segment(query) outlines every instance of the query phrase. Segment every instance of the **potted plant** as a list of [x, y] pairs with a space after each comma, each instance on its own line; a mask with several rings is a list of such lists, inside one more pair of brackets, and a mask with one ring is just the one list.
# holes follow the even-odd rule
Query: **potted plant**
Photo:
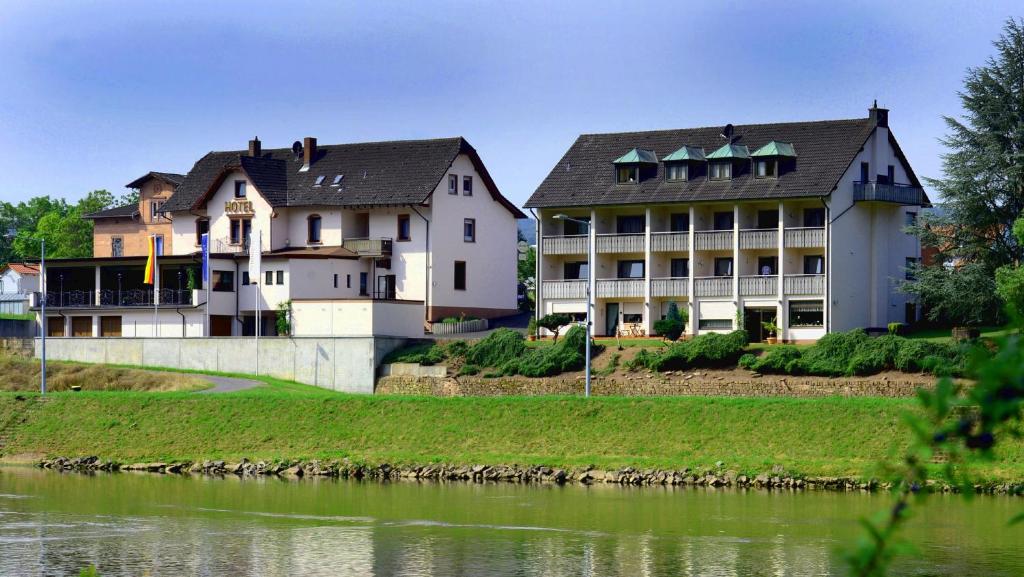
[[766, 340], [767, 344], [772, 345], [776, 344], [778, 341], [777, 336], [779, 332], [779, 328], [776, 322], [776, 318], [761, 323], [763, 328], [767, 332]]
[[531, 316], [528, 323], [527, 330], [528, 341], [535, 341], [537, 338], [537, 322], [535, 317]]

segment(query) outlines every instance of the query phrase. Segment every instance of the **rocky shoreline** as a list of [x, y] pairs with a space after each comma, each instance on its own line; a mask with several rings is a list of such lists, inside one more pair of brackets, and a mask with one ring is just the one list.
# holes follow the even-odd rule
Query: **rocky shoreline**
[[[126, 464], [91, 456], [74, 458], [60, 457], [38, 461], [38, 468], [79, 473], [129, 471], [163, 474], [252, 477], [313, 478], [329, 478], [382, 481], [417, 480], [444, 482], [551, 484], [609, 484], [627, 486], [727, 487], [778, 490], [813, 490], [869, 492], [891, 490], [890, 483], [846, 477], [812, 477], [787, 474], [778, 468], [770, 472], [751, 476], [728, 471], [721, 465], [712, 470], [672, 470], [627, 468], [612, 470], [583, 467], [576, 469], [565, 469], [542, 466], [491, 465], [450, 465], [442, 464], [420, 465], [358, 464], [347, 461], [250, 461], [246, 458], [236, 464], [214, 459], [197, 462], [155, 462]], [[1024, 496], [1024, 482], [977, 484], [972, 487], [976, 493]], [[942, 482], [928, 481], [921, 489], [931, 492], [959, 492], [961, 488]]]

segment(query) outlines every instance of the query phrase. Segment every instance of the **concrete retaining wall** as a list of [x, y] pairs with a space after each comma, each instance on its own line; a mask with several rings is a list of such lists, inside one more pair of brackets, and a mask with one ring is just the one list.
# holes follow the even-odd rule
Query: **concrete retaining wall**
[[[288, 337], [260, 338], [258, 347], [253, 337], [188, 338], [56, 338], [47, 338], [47, 358], [53, 360], [67, 360], [83, 362], [174, 368], [208, 371], [266, 375], [339, 391], [373, 394], [377, 366], [387, 354], [404, 345], [406, 339], [394, 337]], [[41, 340], [35, 339], [35, 357], [40, 355]]]

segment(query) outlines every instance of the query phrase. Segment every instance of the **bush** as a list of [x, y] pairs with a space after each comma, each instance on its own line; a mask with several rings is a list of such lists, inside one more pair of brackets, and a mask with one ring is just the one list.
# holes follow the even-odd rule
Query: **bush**
[[[501, 365], [501, 374], [508, 375], [513, 375], [517, 374], [528, 377], [538, 377], [551, 376], [566, 372], [575, 371], [585, 367], [586, 330], [579, 326], [573, 326], [560, 342], [550, 347], [529, 349], [517, 358], [510, 359]], [[601, 348], [597, 346], [592, 346], [592, 354], [596, 354]]]
[[485, 367], [500, 367], [510, 360], [521, 356], [526, 349], [525, 340], [522, 334], [507, 328], [499, 328], [469, 348], [466, 357], [467, 363]]
[[676, 370], [694, 367], [713, 367], [724, 366], [736, 363], [747, 343], [746, 331], [739, 330], [724, 334], [712, 333], [698, 336], [688, 341], [678, 342], [657, 353], [642, 350], [627, 364], [627, 368], [634, 370], [645, 368], [657, 371]]
[[759, 373], [768, 374], [792, 374], [799, 371], [799, 362], [802, 354], [798, 347], [790, 345], [779, 345], [769, 348], [759, 358], [749, 353], [740, 358], [740, 366]]
[[848, 362], [846, 375], [869, 375], [895, 368], [895, 359], [902, 345], [907, 339], [890, 334], [868, 339], [858, 345]]
[[832, 333], [824, 335], [814, 346], [803, 351], [798, 364], [800, 372], [813, 375], [826, 376], [840, 376], [845, 375], [856, 349], [869, 338], [863, 330], [857, 329], [842, 333]]
[[681, 313], [675, 302], [671, 302], [669, 306], [665, 319], [658, 320], [654, 324], [654, 328], [656, 333], [671, 341], [677, 341], [685, 329], [686, 316]]
[[445, 360], [446, 356], [444, 348], [440, 345], [435, 343], [421, 343], [395, 351], [386, 356], [383, 363], [415, 363], [425, 365], [433, 365], [441, 362]]
[[448, 358], [463, 358], [468, 354], [470, 347], [466, 341], [460, 340], [453, 341], [445, 345], [445, 352]]
[[572, 317], [566, 314], [559, 313], [545, 315], [537, 323], [538, 326], [552, 332], [554, 336], [554, 340], [557, 344], [560, 328], [573, 322]]
[[481, 370], [477, 365], [467, 364], [462, 366], [458, 373], [458, 376], [468, 376], [475, 375], [479, 374]]

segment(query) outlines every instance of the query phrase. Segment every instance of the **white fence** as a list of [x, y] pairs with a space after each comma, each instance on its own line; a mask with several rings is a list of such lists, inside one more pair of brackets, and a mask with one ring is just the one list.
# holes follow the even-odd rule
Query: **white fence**
[[487, 330], [489, 327], [488, 319], [476, 319], [452, 323], [438, 322], [431, 323], [431, 331], [434, 335], [440, 336], [476, 332]]

